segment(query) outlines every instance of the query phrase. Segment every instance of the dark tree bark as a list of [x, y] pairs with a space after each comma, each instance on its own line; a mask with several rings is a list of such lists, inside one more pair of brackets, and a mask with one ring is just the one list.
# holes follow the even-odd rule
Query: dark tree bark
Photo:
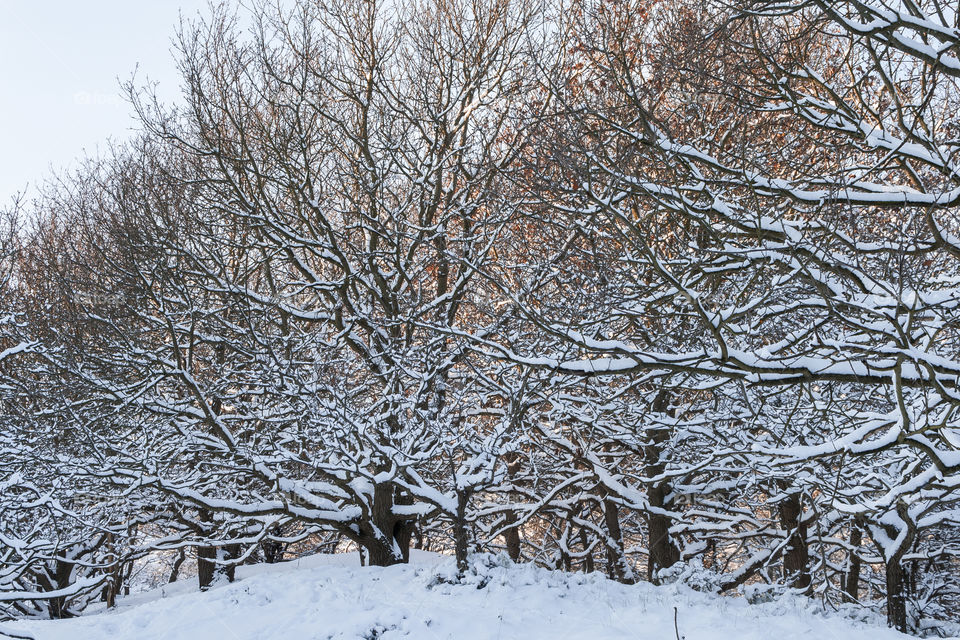
[[468, 562], [469, 540], [468, 525], [466, 519], [466, 511], [469, 500], [469, 492], [465, 491], [457, 491], [457, 511], [454, 523], [455, 551], [458, 572], [461, 576], [465, 574], [468, 569]]
[[[503, 535], [504, 535], [507, 552], [510, 558], [514, 562], [519, 562], [521, 554], [521, 543], [519, 527], [515, 525], [520, 521], [515, 511], [512, 510], [507, 512], [505, 519], [506, 528]], [[507, 464], [507, 476], [512, 480], [519, 471], [520, 465], [520, 458], [518, 454], [511, 452], [504, 455], [504, 458]]]
[[101, 601], [105, 603], [107, 608], [112, 608], [116, 606], [116, 599], [122, 585], [123, 579], [123, 565], [119, 563], [110, 568], [109, 572], [110, 578], [109, 582], [104, 586], [101, 597]]
[[622, 533], [619, 520], [619, 507], [613, 500], [605, 499], [603, 503], [604, 520], [608, 533], [606, 548], [608, 574], [610, 578], [626, 584], [634, 584], [634, 579], [627, 565], [622, 540]]
[[413, 530], [413, 548], [419, 550], [428, 550], [428, 541], [424, 533], [426, 526], [426, 520], [422, 516], [417, 518], [417, 523]]
[[581, 544], [585, 553], [583, 568], [586, 573], [591, 573], [595, 571], [595, 564], [593, 554], [590, 550], [590, 543], [587, 528], [581, 527], [579, 532]]
[[572, 568], [572, 560], [568, 551], [566, 540], [569, 530], [569, 522], [567, 521], [558, 519], [553, 522], [551, 526], [560, 544], [558, 546], [558, 555], [554, 567], [555, 569], [569, 572]]
[[[807, 541], [808, 527], [803, 518], [803, 511], [800, 493], [792, 493], [780, 502], [778, 506], [779, 516], [781, 525], [787, 533], [788, 539], [783, 558], [783, 575], [792, 588], [807, 590], [811, 585], [812, 580], [809, 572], [809, 551]], [[781, 483], [781, 488], [785, 488], [785, 483]]]
[[[878, 550], [886, 557], [885, 574], [885, 579], [887, 595], [887, 619], [888, 625], [904, 633], [908, 633], [908, 624], [906, 606], [906, 593], [909, 577], [903, 563], [903, 558], [916, 539], [916, 524], [911, 520], [906, 504], [900, 503], [897, 507], [897, 513], [906, 527], [906, 534], [892, 553], [877, 544]], [[882, 527], [887, 537], [892, 540], [898, 539], [904, 532], [884, 523]]]
[[168, 583], [174, 583], [178, 579], [180, 570], [186, 559], [185, 549], [181, 548], [171, 570], [168, 580]]
[[[408, 556], [410, 536], [405, 536], [397, 541], [397, 537], [401, 532], [400, 521], [393, 512], [395, 493], [393, 483], [382, 483], [375, 486], [371, 521], [374, 528], [364, 530], [358, 541], [366, 551], [366, 556], [370, 566], [378, 566], [383, 567], [403, 563]], [[399, 543], [405, 538], [407, 543], [406, 553], [401, 547]]]
[[[394, 523], [393, 536], [395, 541], [401, 552], [403, 564], [409, 562], [410, 550], [412, 544], [415, 525], [415, 520], [399, 519]], [[402, 493], [398, 490], [395, 494], [394, 499], [394, 504], [399, 505], [414, 505], [414, 500], [412, 496]]]
[[[647, 515], [648, 533], [648, 580], [654, 584], [659, 584], [659, 572], [670, 567], [680, 560], [680, 552], [670, 536], [669, 529], [672, 523], [670, 517], [656, 511], [663, 510], [670, 510], [673, 506], [668, 498], [671, 489], [668, 481], [660, 481], [650, 486], [647, 491], [649, 504], [652, 510]], [[658, 429], [650, 431], [650, 444], [644, 447], [645, 473], [648, 477], [655, 477], [663, 473], [666, 467], [662, 459], [662, 445], [671, 436], [668, 429]], [[661, 413], [669, 413], [669, 394], [665, 391], [660, 391], [652, 406], [653, 411]]]
[[[233, 582], [235, 577], [235, 565], [217, 564], [217, 559], [224, 560], [239, 557], [240, 553], [240, 545], [231, 544], [220, 547], [199, 544], [196, 548], [199, 586], [201, 590], [206, 590], [223, 575], [229, 582]], [[203, 536], [211, 536], [214, 529], [214, 514], [204, 508], [198, 511], [198, 521], [208, 525], [206, 530], [198, 531]]]
[[907, 633], [906, 597], [904, 588], [905, 582], [904, 569], [899, 558], [888, 560], [886, 564], [885, 580], [887, 593], [887, 619], [888, 625], [902, 632]]
[[508, 555], [513, 562], [519, 562], [521, 555], [521, 542], [518, 528], [516, 525], [518, 521], [515, 512], [511, 511], [506, 514], [505, 522], [507, 527], [504, 533], [506, 548]]
[[[649, 548], [648, 561], [648, 579], [654, 584], [659, 584], [659, 572], [676, 564], [680, 558], [679, 550], [670, 537], [669, 530], [671, 519], [667, 516], [651, 512], [648, 517]], [[648, 492], [649, 505], [654, 508], [669, 508], [664, 488], [660, 486], [654, 486]]]
[[215, 547], [196, 547], [199, 589], [206, 590], [211, 586], [215, 577], [215, 560], [217, 556], [217, 551]]
[[852, 526], [850, 536], [850, 544], [854, 549], [850, 553], [844, 587], [844, 592], [847, 598], [851, 601], [857, 601], [859, 596], [859, 581], [861, 565], [861, 561], [856, 549], [862, 542], [862, 528], [855, 522]]
[[116, 598], [124, 581], [124, 564], [120, 562], [119, 558], [115, 553], [115, 538], [114, 534], [106, 534], [103, 539], [103, 544], [107, 544], [114, 553], [116, 561], [109, 569], [108, 573], [110, 577], [109, 581], [104, 587], [101, 596], [101, 601], [105, 603], [108, 608], [113, 608], [116, 604]]
[[[201, 590], [206, 590], [224, 576], [228, 582], [233, 582], [235, 578], [236, 564], [224, 565], [222, 561], [235, 559], [240, 556], [240, 544], [231, 544], [220, 547], [197, 547], [199, 585]], [[221, 563], [216, 562], [219, 558]]]
[[[285, 544], [279, 541], [270, 539], [266, 539], [261, 542], [261, 548], [265, 563], [272, 564], [282, 562], [285, 550]], [[275, 527], [271, 532], [273, 536], [281, 536], [282, 532], [279, 527]]]
[[[52, 580], [47, 579], [41, 580], [41, 585], [51, 591], [69, 588], [74, 567], [74, 563], [61, 559], [57, 559], [54, 564], [54, 571], [52, 576]], [[49, 614], [52, 619], [64, 619], [72, 617], [74, 615], [67, 607], [67, 599], [64, 595], [49, 600]]]

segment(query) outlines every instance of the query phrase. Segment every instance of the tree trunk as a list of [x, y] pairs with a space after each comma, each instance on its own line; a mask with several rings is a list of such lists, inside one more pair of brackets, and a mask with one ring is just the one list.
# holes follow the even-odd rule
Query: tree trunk
[[508, 555], [513, 562], [519, 562], [521, 555], [521, 542], [519, 533], [519, 529], [516, 525], [518, 521], [515, 512], [511, 511], [507, 513], [505, 523], [508, 528], [504, 531], [504, 536]]
[[[513, 562], [519, 562], [521, 554], [521, 543], [519, 527], [515, 525], [520, 521], [515, 511], [512, 510], [507, 512], [505, 519], [506, 530], [504, 532], [504, 538], [508, 555]], [[514, 478], [519, 471], [520, 465], [520, 458], [518, 454], [512, 452], [505, 454], [504, 458], [507, 464], [507, 477], [510, 479]]]
[[112, 608], [116, 606], [116, 599], [118, 592], [121, 587], [122, 575], [122, 567], [119, 563], [110, 568], [109, 572], [110, 576], [110, 581], [104, 586], [101, 597], [101, 601], [104, 602], [107, 608]]
[[902, 560], [904, 556], [913, 544], [916, 538], [916, 524], [911, 519], [906, 505], [901, 503], [897, 505], [897, 512], [906, 528], [905, 532], [889, 524], [880, 524], [879, 527], [888, 540], [900, 540], [900, 544], [892, 550], [884, 547], [878, 540], [881, 536], [875, 535], [871, 536], [879, 552], [885, 559], [886, 607], [888, 625], [904, 633], [908, 632], [906, 604], [906, 578]]
[[198, 569], [198, 578], [200, 589], [205, 590], [217, 582], [221, 578], [226, 578], [227, 582], [233, 582], [235, 578], [236, 564], [222, 564], [228, 560], [233, 560], [240, 556], [240, 544], [230, 544], [219, 547], [197, 547]]
[[217, 555], [217, 550], [213, 547], [196, 547], [199, 589], [204, 590], [208, 589], [214, 582], [216, 566], [214, 562]]
[[174, 583], [178, 579], [180, 570], [186, 559], [185, 549], [181, 548], [177, 558], [174, 563], [168, 579], [168, 583]]
[[[655, 511], [670, 510], [673, 506], [667, 497], [670, 492], [669, 482], [662, 481], [650, 486], [647, 491], [648, 499], [651, 510], [647, 515], [648, 535], [648, 580], [654, 584], [659, 584], [659, 572], [670, 567], [680, 560], [680, 553], [669, 534], [669, 529], [672, 523], [670, 517]], [[669, 439], [670, 433], [668, 429], [656, 429], [650, 431], [650, 443], [644, 447], [645, 476], [656, 477], [664, 472], [666, 465], [661, 459], [662, 445]], [[651, 408], [654, 412], [667, 414], [673, 417], [673, 412], [669, 407], [669, 394], [665, 389], [658, 393]]]
[[850, 535], [850, 544], [855, 550], [850, 552], [848, 563], [847, 573], [845, 577], [844, 592], [848, 600], [852, 602], [858, 601], [859, 597], [859, 578], [861, 566], [861, 560], [855, 549], [862, 543], [862, 530], [859, 525], [855, 523], [852, 527]]
[[904, 572], [899, 556], [887, 562], [886, 567], [887, 613], [888, 625], [902, 632], [907, 633], [906, 599], [904, 591]]
[[113, 608], [116, 604], [116, 598], [123, 582], [123, 567], [116, 552], [115, 543], [115, 537], [113, 533], [104, 535], [103, 543], [114, 556], [115, 560], [114, 564], [110, 566], [108, 573], [110, 577], [109, 581], [104, 587], [101, 594], [101, 600], [106, 604], [107, 608]]
[[571, 570], [572, 562], [568, 549], [567, 539], [569, 534], [569, 520], [564, 521], [556, 520], [551, 523], [551, 527], [556, 537], [558, 548], [557, 552], [558, 554], [553, 565], [555, 569], [567, 572]]
[[409, 546], [405, 555], [398, 542], [396, 536], [399, 530], [397, 526], [399, 521], [393, 512], [394, 496], [394, 483], [382, 483], [375, 486], [372, 510], [372, 521], [373, 529], [367, 532], [361, 539], [361, 543], [366, 551], [366, 556], [370, 566], [378, 566], [383, 567], [403, 563], [409, 552]]
[[264, 540], [261, 544], [265, 563], [270, 564], [278, 563], [283, 561], [284, 552], [283, 543], [272, 540]]
[[[409, 562], [410, 549], [412, 545], [415, 522], [414, 520], [399, 519], [395, 521], [393, 529], [393, 536], [400, 550], [403, 564]], [[399, 490], [395, 492], [394, 500], [394, 504], [399, 505], [414, 505], [414, 500], [412, 496], [402, 493]]]
[[[659, 575], [660, 571], [670, 567], [680, 560], [680, 551], [670, 538], [669, 529], [672, 520], [666, 515], [651, 512], [648, 516], [649, 550], [648, 557], [648, 578], [651, 583], [660, 584]], [[648, 491], [648, 500], [651, 507], [656, 508], [670, 508], [665, 496], [665, 490], [663, 486], [653, 486]]]
[[606, 498], [603, 502], [604, 521], [608, 532], [606, 547], [608, 574], [610, 578], [626, 584], [633, 584], [635, 580], [631, 570], [627, 563], [623, 547], [622, 536], [619, 519], [618, 505], [612, 500]]
[[424, 534], [426, 527], [426, 519], [421, 515], [417, 520], [417, 526], [413, 529], [414, 539], [414, 548], [418, 550], [429, 551], [426, 537]]
[[457, 510], [454, 524], [455, 552], [458, 574], [464, 576], [468, 569], [468, 562], [469, 540], [466, 517], [466, 512], [469, 499], [469, 492], [461, 490], [457, 492]]
[[591, 573], [595, 571], [595, 565], [592, 551], [590, 549], [589, 538], [588, 533], [585, 527], [581, 527], [579, 532], [581, 545], [584, 551], [584, 562], [583, 567], [585, 573]]
[[[809, 570], [809, 552], [807, 542], [807, 526], [803, 521], [803, 512], [800, 493], [792, 493], [779, 503], [778, 507], [781, 526], [787, 531], [788, 539], [783, 558], [783, 575], [792, 588], [808, 590], [812, 582]], [[785, 483], [781, 483], [781, 488], [785, 488]]]
[[[70, 586], [75, 564], [62, 559], [56, 559], [54, 566], [54, 572], [52, 590], [66, 589]], [[73, 617], [73, 615], [67, 608], [67, 599], [64, 595], [49, 600], [49, 611], [51, 619], [63, 619]]]
[[[225, 576], [230, 583], [234, 580], [235, 567], [231, 565], [227, 567], [216, 562], [217, 558], [225, 560], [232, 549], [240, 549], [235, 545], [229, 545], [225, 548], [205, 545], [196, 547], [199, 589], [205, 590], [214, 584], [220, 576]], [[198, 531], [201, 536], [206, 537], [214, 533], [214, 514], [206, 509], [199, 509], [198, 514], [198, 520], [207, 525], [204, 530]]]
[[397, 553], [398, 549], [396, 549], [392, 543], [392, 537], [382, 538], [375, 538], [371, 536], [364, 545], [368, 564], [370, 566], [385, 567], [403, 563], [403, 559], [402, 554]]

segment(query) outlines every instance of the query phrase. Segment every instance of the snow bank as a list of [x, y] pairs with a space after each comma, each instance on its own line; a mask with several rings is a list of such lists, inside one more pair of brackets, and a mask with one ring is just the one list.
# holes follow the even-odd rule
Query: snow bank
[[523, 638], [533, 640], [675, 639], [674, 606], [681, 638], [688, 640], [788, 640], [801, 638], [859, 640], [882, 640], [906, 637], [894, 631], [833, 616], [817, 615], [808, 600], [800, 598], [753, 606], [741, 599], [709, 596], [680, 586], [620, 585], [595, 574], [567, 574], [511, 563], [500, 557], [477, 555], [466, 578], [457, 584], [452, 558], [422, 553], [415, 556], [411, 565], [386, 568], [361, 568], [356, 555], [320, 556], [282, 564], [241, 568], [239, 580], [199, 594], [191, 581], [125, 599], [117, 610], [71, 620], [9, 624], [33, 633], [38, 640], [268, 640], [441, 639], [474, 640]]

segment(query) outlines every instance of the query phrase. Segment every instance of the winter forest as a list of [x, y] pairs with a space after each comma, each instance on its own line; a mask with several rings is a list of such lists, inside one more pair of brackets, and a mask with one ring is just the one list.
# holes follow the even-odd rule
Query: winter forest
[[168, 105], [143, 83], [126, 86], [140, 133], [0, 209], [0, 620], [70, 617], [129, 593], [149, 562], [152, 582], [232, 580], [237, 565], [274, 562], [305, 553], [353, 552], [367, 567], [405, 563], [413, 549], [454, 554], [461, 571], [479, 551], [562, 571], [598, 572], [620, 582], [683, 583], [704, 592], [766, 600], [799, 593], [829, 608], [852, 605], [873, 611], [901, 631], [927, 636], [957, 634], [960, 608], [960, 7], [945, 0], [295, 0], [212, 7], [203, 19], [185, 21], [173, 37], [183, 93]]

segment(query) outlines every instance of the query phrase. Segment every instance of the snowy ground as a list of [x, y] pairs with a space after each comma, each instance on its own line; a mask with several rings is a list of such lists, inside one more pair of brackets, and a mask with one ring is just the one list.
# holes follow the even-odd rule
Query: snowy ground
[[677, 586], [620, 585], [597, 575], [567, 574], [511, 564], [499, 558], [479, 556], [473, 560], [473, 570], [460, 585], [449, 582], [455, 573], [452, 559], [430, 554], [416, 554], [411, 565], [386, 568], [360, 568], [357, 555], [322, 556], [271, 566], [241, 567], [238, 581], [200, 594], [193, 580], [125, 599], [116, 610], [71, 620], [12, 624], [6, 626], [30, 631], [40, 640], [314, 640], [394, 639], [435, 640], [527, 639], [532, 640], [675, 639], [674, 606], [681, 638], [688, 640], [787, 640], [798, 639], [889, 640], [906, 637], [888, 629], [816, 613], [808, 600], [799, 597], [775, 603], [749, 605], [741, 598], [717, 598]]

